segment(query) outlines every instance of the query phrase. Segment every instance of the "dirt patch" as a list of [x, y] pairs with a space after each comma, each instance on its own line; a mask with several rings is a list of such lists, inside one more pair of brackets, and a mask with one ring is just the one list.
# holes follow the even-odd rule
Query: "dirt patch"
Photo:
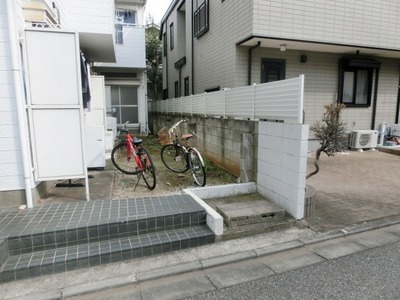
[[[138, 177], [135, 175], [127, 175], [117, 171], [115, 173], [112, 199], [124, 199], [142, 197], [151, 197], [182, 193], [182, 189], [197, 187], [189, 170], [184, 173], [175, 173], [166, 168], [161, 159], [161, 147], [158, 137], [150, 135], [152, 136], [142, 137], [143, 141], [143, 145], [150, 155], [153, 162], [156, 167], [156, 187], [153, 191], [149, 190], [141, 178], [138, 183]], [[206, 186], [210, 186], [237, 183], [237, 178], [214, 164], [203, 157], [206, 165]]]

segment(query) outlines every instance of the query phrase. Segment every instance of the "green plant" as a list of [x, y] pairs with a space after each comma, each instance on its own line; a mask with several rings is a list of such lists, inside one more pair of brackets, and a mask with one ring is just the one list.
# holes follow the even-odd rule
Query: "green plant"
[[346, 133], [346, 125], [341, 119], [341, 114], [346, 105], [339, 103], [332, 103], [334, 104], [325, 105], [326, 110], [323, 116], [321, 121], [315, 122], [310, 128], [310, 130], [313, 134], [315, 138], [319, 141], [320, 147], [316, 151], [316, 156], [314, 162], [315, 170], [307, 175], [306, 178], [307, 179], [319, 172], [319, 161], [321, 153], [325, 153], [328, 157], [333, 156], [337, 151], [342, 149], [344, 144], [346, 140], [345, 131]]

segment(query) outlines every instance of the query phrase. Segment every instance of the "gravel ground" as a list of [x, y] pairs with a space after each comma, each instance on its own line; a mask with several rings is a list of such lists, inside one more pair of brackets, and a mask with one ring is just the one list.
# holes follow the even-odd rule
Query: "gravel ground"
[[[126, 199], [134, 197], [148, 197], [161, 196], [173, 194], [181, 194], [183, 189], [197, 187], [189, 170], [182, 174], [173, 172], [166, 168], [161, 159], [160, 155], [162, 146], [160, 145], [157, 137], [153, 136], [149, 136], [147, 137], [143, 137], [143, 145], [150, 154], [153, 162], [156, 167], [156, 186], [154, 190], [149, 190], [142, 179], [140, 179], [137, 185], [138, 177], [135, 175], [126, 175], [116, 170], [115, 172], [112, 199]], [[228, 184], [237, 182], [237, 178], [228, 173], [205, 159], [206, 167], [206, 186]]]

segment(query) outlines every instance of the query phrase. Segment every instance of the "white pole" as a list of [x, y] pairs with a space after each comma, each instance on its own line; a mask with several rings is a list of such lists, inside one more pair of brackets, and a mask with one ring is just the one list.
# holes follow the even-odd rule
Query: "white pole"
[[30, 146], [28, 140], [26, 115], [25, 100], [22, 90], [23, 89], [21, 67], [21, 57], [19, 40], [19, 36], [16, 30], [17, 26], [14, 17], [15, 16], [14, 9], [14, 0], [6, 0], [7, 12], [8, 26], [9, 40], [11, 51], [12, 68], [14, 83], [14, 87], [17, 107], [19, 134], [20, 146], [23, 162], [26, 201], [28, 209], [33, 207], [31, 182], [32, 170], [29, 157], [29, 152]]

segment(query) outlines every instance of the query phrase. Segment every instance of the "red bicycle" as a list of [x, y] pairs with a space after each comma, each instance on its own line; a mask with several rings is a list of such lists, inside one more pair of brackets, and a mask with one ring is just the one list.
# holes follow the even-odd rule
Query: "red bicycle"
[[150, 190], [154, 189], [156, 185], [156, 176], [155, 167], [148, 152], [142, 145], [143, 140], [136, 137], [132, 137], [129, 133], [126, 125], [130, 122], [126, 122], [119, 131], [117, 138], [118, 142], [111, 152], [111, 159], [114, 166], [120, 171], [126, 174], [139, 176], [135, 188], [135, 190], [140, 179], [143, 177], [145, 183]]

